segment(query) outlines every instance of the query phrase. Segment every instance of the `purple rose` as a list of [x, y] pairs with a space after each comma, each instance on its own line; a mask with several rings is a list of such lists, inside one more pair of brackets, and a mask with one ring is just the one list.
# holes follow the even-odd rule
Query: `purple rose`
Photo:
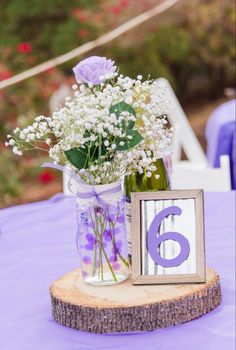
[[101, 83], [107, 79], [107, 77], [112, 75], [116, 70], [116, 66], [114, 66], [114, 61], [107, 59], [104, 57], [95, 56], [91, 56], [77, 64], [73, 69], [75, 76], [77, 82], [91, 83], [95, 85], [97, 85]]

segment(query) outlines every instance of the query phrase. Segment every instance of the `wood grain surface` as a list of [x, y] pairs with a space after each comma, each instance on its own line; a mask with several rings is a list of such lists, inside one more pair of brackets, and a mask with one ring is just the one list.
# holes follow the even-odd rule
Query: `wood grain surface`
[[190, 284], [150, 285], [142, 285], [136, 286], [132, 285], [132, 280], [128, 279], [123, 283], [113, 286], [96, 287], [84, 283], [79, 269], [71, 272], [63, 276], [53, 283], [50, 289], [52, 309], [52, 314], [55, 321], [65, 326], [79, 330], [97, 333], [106, 333], [140, 331], [144, 331], [167, 327], [190, 321], [203, 315], [209, 312], [218, 306], [221, 301], [221, 293], [219, 276], [212, 270], [207, 267], [206, 279], [206, 283]]

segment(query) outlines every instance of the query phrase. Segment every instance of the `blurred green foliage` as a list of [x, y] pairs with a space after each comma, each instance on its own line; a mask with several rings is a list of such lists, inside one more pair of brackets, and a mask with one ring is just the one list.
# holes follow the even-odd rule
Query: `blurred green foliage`
[[[146, 78], [149, 74], [154, 78], [162, 76], [167, 78], [174, 87], [178, 96], [182, 103], [189, 103], [194, 100], [209, 99], [222, 95], [224, 87], [235, 86], [235, 43], [235, 13], [233, 0], [180, 0], [179, 4], [164, 14], [137, 28], [106, 46], [99, 48], [90, 54], [104, 55], [115, 59], [121, 73], [134, 76], [141, 74]], [[65, 53], [85, 42], [97, 37], [156, 4], [154, 0], [85, 0], [30, 0], [26, 1], [16, 0], [0, 0], [0, 21], [1, 25], [0, 38], [0, 81], [53, 57]], [[9, 202], [9, 198], [19, 195], [21, 190], [21, 181], [29, 171], [22, 163], [22, 157], [17, 161], [4, 147], [5, 135], [18, 124], [23, 125], [37, 114], [47, 114], [49, 97], [65, 80], [69, 84], [73, 83], [73, 77], [68, 78], [68, 73], [81, 57], [19, 84], [0, 91], [0, 205]], [[11, 179], [7, 176], [11, 172]]]
[[12, 159], [13, 157], [11, 152], [7, 150], [8, 151], [1, 152], [0, 161], [0, 194], [1, 198], [0, 203], [8, 203], [10, 202], [12, 197], [15, 197], [21, 194], [21, 188], [19, 180], [22, 171], [21, 168], [17, 162], [13, 162]]
[[[27, 42], [31, 43], [38, 58], [44, 58], [54, 56], [65, 52], [72, 49], [80, 43], [79, 32], [79, 28], [90, 28], [90, 22], [85, 18], [87, 9], [94, 11], [97, 5], [97, 0], [72, 0], [68, 1], [60, 0], [31, 0], [27, 1], [17, 0], [1, 0], [0, 22], [1, 24], [0, 41], [3, 48], [7, 46], [13, 47], [22, 42]], [[86, 21], [77, 20], [83, 15]], [[13, 61], [11, 66], [18, 62]]]
[[101, 53], [107, 55], [111, 52], [114, 59], [118, 62], [122, 72], [129, 75], [134, 76], [141, 72], [145, 78], [150, 74], [153, 78], [162, 76], [168, 79], [173, 85], [180, 100], [183, 104], [190, 103], [195, 99], [212, 99], [222, 95], [225, 87], [235, 87], [235, 17], [234, 4], [232, 0], [212, 0], [204, 1], [190, 0], [180, 2], [180, 6], [170, 12], [172, 13], [168, 16], [162, 17], [160, 21], [151, 32], [140, 41], [136, 39], [142, 37], [142, 32], [146, 33], [147, 29], [144, 26], [135, 32], [133, 39], [133, 45], [112, 45], [107, 48], [102, 48]]

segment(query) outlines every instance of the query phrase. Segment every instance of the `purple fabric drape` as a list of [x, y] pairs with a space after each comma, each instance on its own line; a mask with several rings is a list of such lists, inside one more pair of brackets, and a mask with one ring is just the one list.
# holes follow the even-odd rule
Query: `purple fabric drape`
[[206, 128], [207, 152], [208, 161], [211, 166], [216, 167], [220, 167], [220, 156], [225, 154], [229, 155], [230, 161], [231, 178], [232, 188], [235, 189], [236, 187], [236, 178], [235, 171], [236, 161], [234, 147], [235, 130], [236, 126], [235, 120], [236, 116], [235, 107], [236, 100], [234, 99], [219, 106], [211, 115], [208, 120]]
[[235, 263], [234, 256], [235, 225], [234, 220], [235, 192], [227, 193], [209, 193], [205, 195], [206, 250], [207, 264], [218, 271], [221, 277], [221, 281], [223, 297], [222, 305], [210, 313], [198, 319], [182, 325], [150, 332], [132, 334], [104, 335], [98, 335], [77, 331], [61, 326], [52, 320], [50, 304], [49, 287], [52, 282], [63, 274], [78, 267], [78, 257], [75, 244], [76, 222], [75, 200], [71, 197], [65, 197], [59, 194], [49, 200], [0, 210], [0, 309], [1, 313], [0, 322], [0, 350], [128, 350], [132, 349], [139, 350], [181, 350], [185, 349], [198, 350], [216, 350], [220, 349], [229, 350], [234, 348], [234, 307], [235, 303], [234, 274]]

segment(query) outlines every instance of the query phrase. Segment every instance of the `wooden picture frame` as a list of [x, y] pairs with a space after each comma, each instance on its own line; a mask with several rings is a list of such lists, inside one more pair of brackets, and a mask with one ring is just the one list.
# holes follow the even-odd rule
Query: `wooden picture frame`
[[[172, 191], [142, 192], [136, 192], [131, 194], [132, 211], [132, 281], [133, 285], [144, 284], [194, 283], [202, 283], [206, 281], [204, 229], [204, 217], [203, 194], [203, 190], [174, 190]], [[161, 250], [165, 249], [165, 254], [164, 259], [161, 255]], [[172, 257], [173, 250], [176, 254], [177, 247], [179, 251], [177, 255]], [[169, 223], [167, 228], [162, 227], [169, 219]], [[172, 246], [164, 247], [167, 243]], [[173, 231], [169, 232], [169, 226]], [[168, 253], [171, 257], [169, 260]]]

